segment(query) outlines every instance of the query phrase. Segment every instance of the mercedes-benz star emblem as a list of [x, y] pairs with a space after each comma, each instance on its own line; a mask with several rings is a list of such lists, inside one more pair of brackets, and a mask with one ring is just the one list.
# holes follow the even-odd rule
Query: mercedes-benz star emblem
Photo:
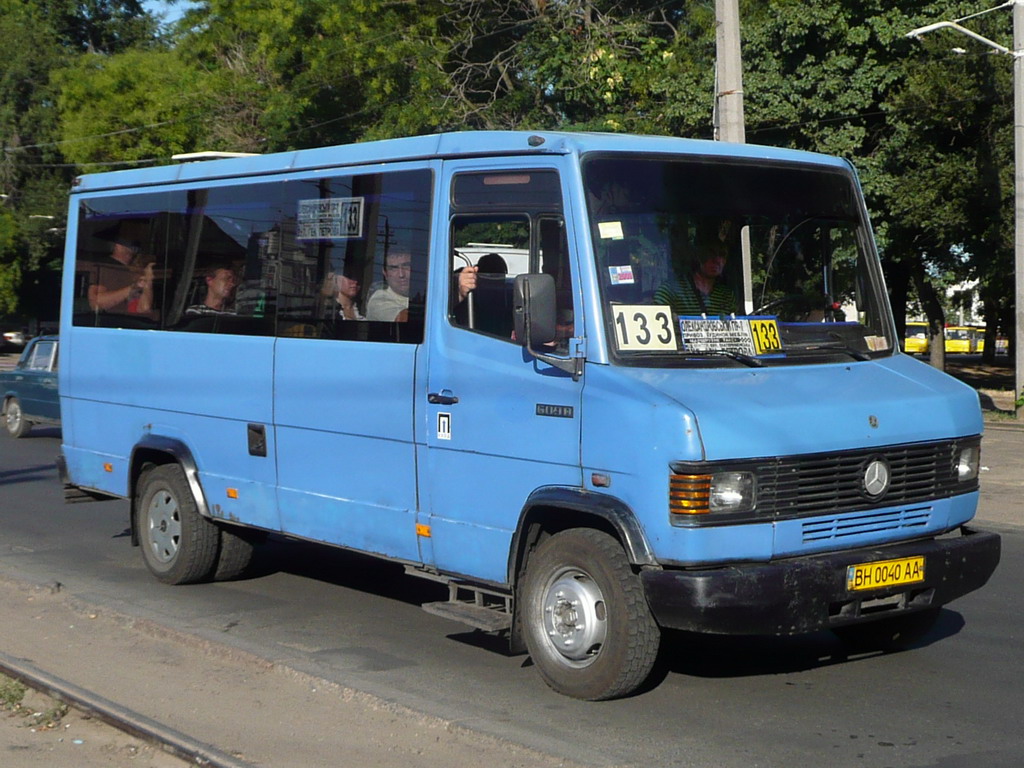
[[890, 469], [888, 464], [883, 458], [877, 458], [870, 461], [865, 468], [863, 479], [863, 487], [866, 494], [872, 498], [877, 498], [883, 495], [889, 487], [890, 481]]

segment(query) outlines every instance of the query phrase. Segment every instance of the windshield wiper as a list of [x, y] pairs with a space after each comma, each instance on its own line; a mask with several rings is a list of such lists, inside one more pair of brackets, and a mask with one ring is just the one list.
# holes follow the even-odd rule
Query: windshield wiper
[[741, 363], [750, 367], [764, 367], [764, 362], [757, 358], [743, 353], [730, 350], [711, 350], [709, 351], [695, 351], [682, 353], [688, 358], [711, 357], [726, 357]]
[[836, 343], [829, 342], [823, 343], [801, 344], [786, 344], [786, 353], [799, 352], [838, 351], [846, 354], [859, 361], [868, 361], [872, 359], [870, 356], [862, 351], [840, 341]]

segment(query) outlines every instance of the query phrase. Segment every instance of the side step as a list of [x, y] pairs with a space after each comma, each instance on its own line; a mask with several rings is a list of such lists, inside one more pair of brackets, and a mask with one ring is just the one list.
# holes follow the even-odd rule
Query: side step
[[[508, 595], [449, 582], [449, 600], [422, 604], [423, 611], [490, 632], [497, 632], [510, 629], [512, 622], [511, 604], [512, 598]], [[469, 594], [460, 599], [460, 592]]]
[[101, 492], [92, 490], [69, 484], [64, 484], [64, 499], [65, 503], [77, 503], [97, 501], [105, 501], [114, 500], [118, 498]]

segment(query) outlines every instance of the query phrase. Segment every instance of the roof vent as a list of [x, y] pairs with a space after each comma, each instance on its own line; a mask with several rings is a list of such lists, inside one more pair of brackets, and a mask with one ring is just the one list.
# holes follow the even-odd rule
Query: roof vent
[[260, 153], [231, 152], [215, 151], [199, 151], [201, 152], [183, 153], [172, 155], [171, 159], [175, 161], [184, 162], [199, 161], [230, 158], [247, 157], [256, 156]]
[[528, 139], [529, 146], [534, 147], [538, 147], [545, 143], [545, 138], [541, 136], [537, 135], [531, 135]]

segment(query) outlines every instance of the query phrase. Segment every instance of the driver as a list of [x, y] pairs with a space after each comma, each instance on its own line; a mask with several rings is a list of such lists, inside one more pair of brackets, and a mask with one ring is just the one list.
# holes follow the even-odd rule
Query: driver
[[735, 295], [722, 279], [728, 255], [726, 244], [720, 240], [714, 239], [701, 246], [694, 257], [692, 271], [680, 277], [666, 281], [655, 291], [655, 301], [660, 304], [669, 305], [676, 315], [685, 316], [734, 314], [738, 309]]

